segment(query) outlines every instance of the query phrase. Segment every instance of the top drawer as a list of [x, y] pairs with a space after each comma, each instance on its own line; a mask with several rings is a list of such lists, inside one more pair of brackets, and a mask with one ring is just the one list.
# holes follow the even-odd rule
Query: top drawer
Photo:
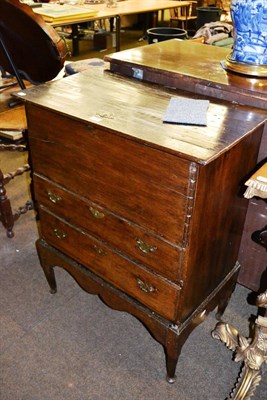
[[140, 143], [128, 140], [113, 133], [48, 111], [34, 106], [29, 106], [27, 115], [28, 121], [31, 156], [35, 172], [45, 176], [66, 188], [112, 211], [118, 215], [136, 223], [178, 245], [182, 243], [186, 211], [190, 162], [184, 160], [162, 151], [151, 148]]

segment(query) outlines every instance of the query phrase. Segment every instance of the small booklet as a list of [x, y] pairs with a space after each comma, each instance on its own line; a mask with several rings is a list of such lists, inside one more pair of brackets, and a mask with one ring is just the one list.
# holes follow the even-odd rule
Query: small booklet
[[207, 126], [207, 112], [209, 104], [208, 100], [189, 99], [187, 98], [172, 97], [163, 116], [163, 122], [167, 123], [178, 124], [187, 124], [192, 125]]

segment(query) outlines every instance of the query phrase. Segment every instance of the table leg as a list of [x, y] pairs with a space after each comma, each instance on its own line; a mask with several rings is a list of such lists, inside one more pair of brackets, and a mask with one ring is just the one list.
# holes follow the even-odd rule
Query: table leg
[[71, 29], [72, 47], [72, 55], [74, 56], [78, 56], [79, 54], [79, 39], [78, 26], [77, 24], [73, 24], [72, 26], [71, 24]]
[[116, 51], [119, 52], [120, 50], [120, 37], [121, 23], [121, 19], [119, 15], [116, 15], [115, 20], [116, 18]]

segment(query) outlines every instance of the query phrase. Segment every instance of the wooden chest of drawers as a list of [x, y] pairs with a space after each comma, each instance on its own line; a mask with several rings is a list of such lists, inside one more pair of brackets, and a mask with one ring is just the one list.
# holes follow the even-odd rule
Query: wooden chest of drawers
[[94, 74], [90, 71], [49, 84], [27, 90], [25, 95], [29, 132], [29, 142], [33, 179], [34, 194], [40, 219], [40, 238], [37, 243], [40, 261], [52, 291], [57, 291], [53, 267], [58, 266], [66, 269], [87, 292], [97, 294], [112, 308], [126, 311], [139, 318], [166, 350], [167, 371], [168, 381], [173, 382], [178, 357], [183, 344], [194, 327], [213, 309], [219, 305], [218, 314], [223, 313], [235, 284], [239, 268], [237, 257], [248, 200], [242, 198], [242, 182], [255, 164], [265, 118], [260, 110], [210, 101], [207, 127], [163, 124], [162, 117], [171, 96], [188, 96], [184, 92], [159, 89], [152, 85], [139, 83], [107, 74]]

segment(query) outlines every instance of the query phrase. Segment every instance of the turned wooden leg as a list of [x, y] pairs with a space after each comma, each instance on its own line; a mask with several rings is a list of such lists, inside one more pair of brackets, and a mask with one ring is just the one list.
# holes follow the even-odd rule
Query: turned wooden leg
[[49, 257], [49, 252], [47, 252], [40, 242], [40, 240], [37, 240], [36, 245], [37, 250], [40, 262], [42, 268], [48, 283], [50, 287], [50, 293], [52, 293], [53, 294], [57, 292], [57, 286], [54, 271], [54, 265], [50, 262]]

